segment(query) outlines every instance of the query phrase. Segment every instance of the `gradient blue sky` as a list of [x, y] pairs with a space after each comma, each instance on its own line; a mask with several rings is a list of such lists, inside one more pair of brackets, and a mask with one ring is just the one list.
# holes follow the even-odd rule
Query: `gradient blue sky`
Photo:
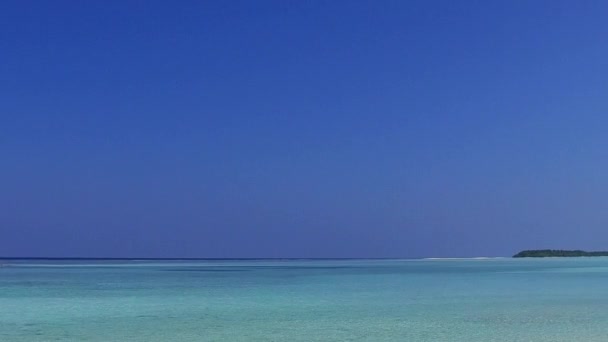
[[0, 1], [0, 256], [110, 257], [402, 257], [508, 255], [528, 247], [608, 249], [608, 1], [22, 1]]

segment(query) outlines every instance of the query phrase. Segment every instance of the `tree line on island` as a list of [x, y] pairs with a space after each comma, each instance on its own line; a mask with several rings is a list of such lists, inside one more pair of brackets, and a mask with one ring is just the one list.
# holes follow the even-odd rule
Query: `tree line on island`
[[538, 258], [543, 257], [591, 257], [608, 256], [608, 251], [589, 251], [591, 252], [580, 250], [562, 250], [544, 249], [542, 250], [525, 250], [518, 253], [513, 256], [515, 258], [534, 257]]

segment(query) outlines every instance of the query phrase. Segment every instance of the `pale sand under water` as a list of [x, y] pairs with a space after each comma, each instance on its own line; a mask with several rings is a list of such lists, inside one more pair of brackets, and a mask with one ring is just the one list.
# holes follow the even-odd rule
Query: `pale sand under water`
[[477, 342], [608, 341], [608, 258], [581, 258], [577, 259], [546, 259], [416, 260], [236, 261], [143, 261], [121, 262], [114, 261], [20, 262], [10, 261], [10, 266], [0, 268], [0, 341], [329, 341], [434, 341]]

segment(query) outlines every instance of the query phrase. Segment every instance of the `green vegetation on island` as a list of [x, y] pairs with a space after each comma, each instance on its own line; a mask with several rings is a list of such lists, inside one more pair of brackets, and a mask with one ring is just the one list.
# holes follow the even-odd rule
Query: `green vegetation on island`
[[538, 258], [547, 257], [589, 257], [608, 256], [608, 251], [593, 251], [589, 252], [581, 250], [559, 250], [545, 249], [543, 250], [525, 250], [518, 253], [513, 256], [515, 258], [534, 257]]

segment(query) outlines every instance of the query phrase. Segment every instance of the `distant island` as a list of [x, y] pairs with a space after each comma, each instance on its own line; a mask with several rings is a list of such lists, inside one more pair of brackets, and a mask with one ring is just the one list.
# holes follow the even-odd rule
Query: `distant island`
[[520, 258], [531, 257], [535, 258], [550, 257], [589, 257], [608, 256], [608, 251], [591, 251], [591, 252], [580, 250], [559, 250], [546, 249], [542, 250], [525, 250], [518, 253], [513, 256], [513, 258]]

